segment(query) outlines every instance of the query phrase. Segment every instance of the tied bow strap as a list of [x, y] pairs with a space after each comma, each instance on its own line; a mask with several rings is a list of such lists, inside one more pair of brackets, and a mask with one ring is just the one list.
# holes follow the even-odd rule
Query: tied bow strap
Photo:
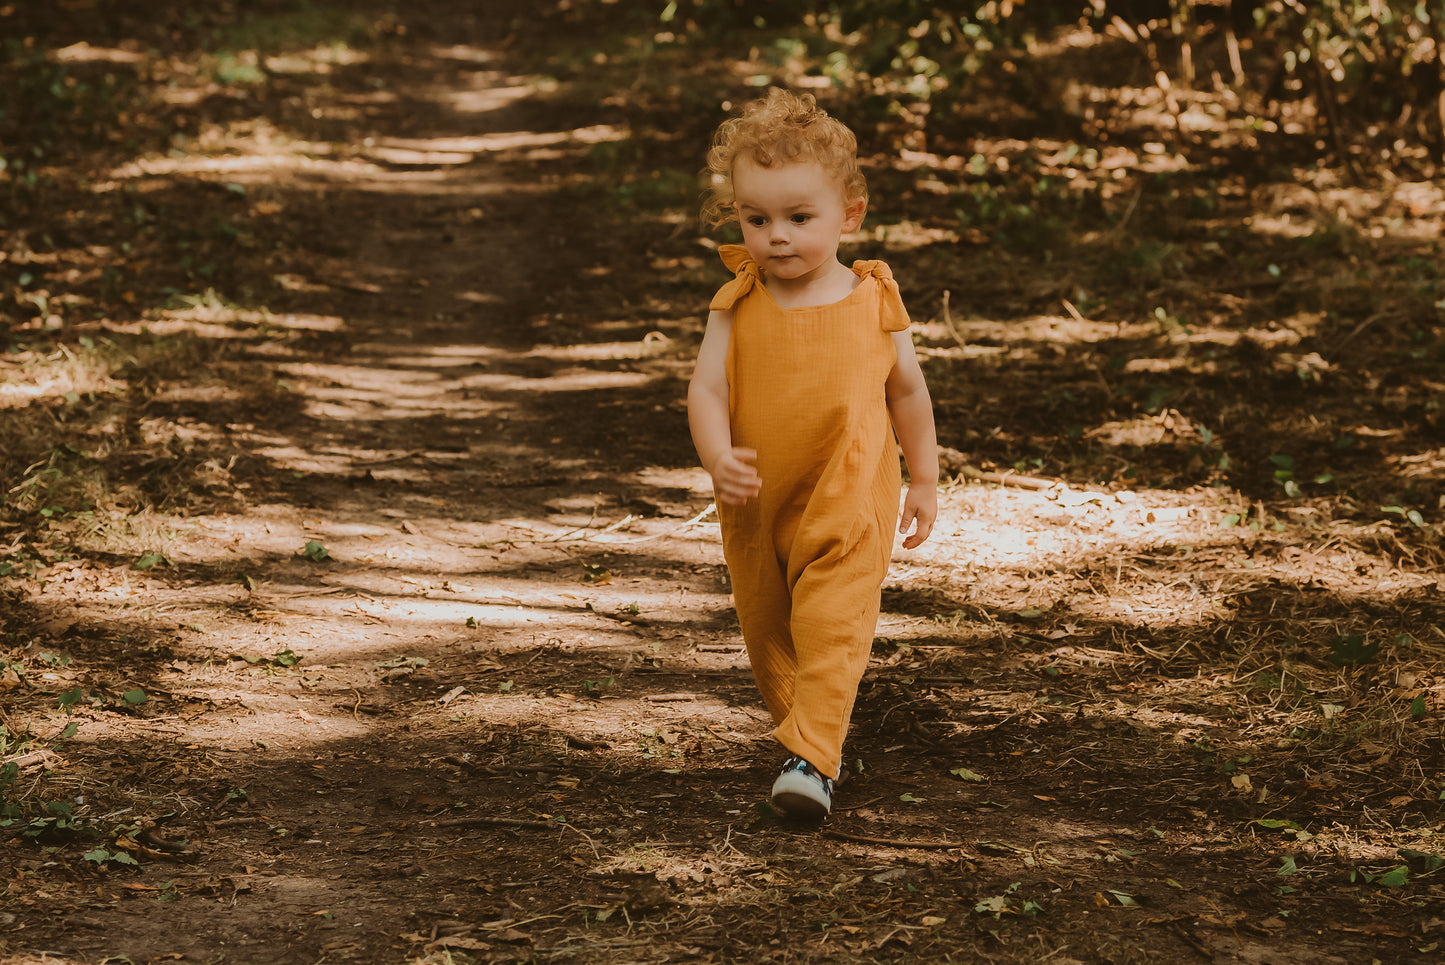
[[889, 267], [882, 261], [860, 261], [855, 262], [853, 268], [864, 280], [871, 278], [875, 280], [878, 289], [880, 326], [885, 332], [900, 332], [909, 329], [910, 319], [902, 301], [900, 290]]
[[734, 279], [721, 287], [710, 303], [710, 309], [716, 311], [729, 311], [744, 297], [751, 292], [758, 282], [759, 270], [757, 263], [750, 257], [744, 245], [725, 245], [720, 247], [719, 252], [726, 267], [735, 274]]

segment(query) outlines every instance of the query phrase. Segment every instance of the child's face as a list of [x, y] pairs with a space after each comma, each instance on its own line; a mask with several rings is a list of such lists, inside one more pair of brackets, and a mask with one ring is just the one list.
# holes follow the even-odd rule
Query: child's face
[[825, 276], [838, 264], [837, 250], [842, 234], [856, 229], [861, 222], [866, 205], [862, 198], [847, 202], [838, 178], [813, 161], [763, 167], [745, 155], [735, 160], [732, 179], [737, 211], [745, 245], [755, 261], [769, 278], [797, 286]]

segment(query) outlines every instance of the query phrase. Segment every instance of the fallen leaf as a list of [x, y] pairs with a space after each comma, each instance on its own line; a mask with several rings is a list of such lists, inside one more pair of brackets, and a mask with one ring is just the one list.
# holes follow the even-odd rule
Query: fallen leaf
[[477, 939], [458, 936], [447, 938], [440, 938], [426, 945], [426, 952], [432, 952], [442, 948], [485, 951], [492, 947], [490, 943]]
[[[981, 901], [976, 904], [974, 910], [981, 913], [985, 913], [1000, 914], [1007, 909], [1007, 897], [1003, 895], [998, 895]], [[1105, 900], [1103, 905], [1107, 905], [1107, 900]]]
[[531, 943], [534, 939], [528, 934], [515, 929], [510, 928], [496, 934], [496, 938], [501, 941], [511, 943]]

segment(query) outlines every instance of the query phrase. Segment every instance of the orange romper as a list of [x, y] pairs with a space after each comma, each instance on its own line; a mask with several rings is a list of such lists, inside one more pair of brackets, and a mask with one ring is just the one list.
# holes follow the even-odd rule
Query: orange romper
[[899, 454], [886, 404], [885, 383], [898, 358], [890, 334], [908, 329], [909, 320], [890, 269], [879, 261], [857, 261], [852, 267], [860, 281], [848, 297], [829, 305], [784, 310], [773, 301], [744, 245], [727, 245], [719, 252], [735, 278], [717, 292], [710, 308], [734, 313], [726, 362], [732, 445], [756, 449], [761, 495], [741, 506], [718, 504], [725, 558], [732, 578], [735, 604], [755, 678], [776, 726], [774, 738], [826, 774], [836, 778], [855, 697], [871, 648], [898, 517], [901, 480]]

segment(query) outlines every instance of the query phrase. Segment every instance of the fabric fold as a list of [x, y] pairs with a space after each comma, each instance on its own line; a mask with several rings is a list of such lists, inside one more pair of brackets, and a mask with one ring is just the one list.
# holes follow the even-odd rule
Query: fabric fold
[[728, 311], [733, 309], [736, 304], [756, 287], [759, 277], [759, 269], [744, 245], [725, 245], [720, 247], [719, 254], [728, 270], [734, 273], [734, 279], [721, 287], [710, 303], [710, 309], [714, 311]]
[[872, 278], [878, 283], [879, 302], [878, 302], [880, 325], [884, 331], [895, 332], [907, 330], [910, 325], [910, 320], [902, 300], [900, 289], [889, 267], [883, 261], [854, 261], [853, 270], [863, 279]]

